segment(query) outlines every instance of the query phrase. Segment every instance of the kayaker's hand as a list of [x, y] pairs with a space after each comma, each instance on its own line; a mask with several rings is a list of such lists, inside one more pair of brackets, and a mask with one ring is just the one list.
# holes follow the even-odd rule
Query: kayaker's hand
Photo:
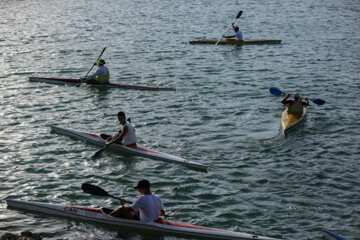
[[120, 201], [123, 208], [126, 202], [126, 199], [122, 198], [121, 197]]
[[81, 81], [85, 81], [85, 78], [83, 77], [80, 78]]

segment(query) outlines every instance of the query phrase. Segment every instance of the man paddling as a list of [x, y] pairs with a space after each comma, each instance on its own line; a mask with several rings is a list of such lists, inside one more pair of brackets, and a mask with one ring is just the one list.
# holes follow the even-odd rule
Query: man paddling
[[243, 36], [241, 31], [240, 31], [238, 26], [234, 26], [234, 22], [232, 25], [232, 26], [235, 33], [235, 35], [227, 36], [222, 36], [227, 39], [232, 38], [236, 37], [234, 38], [238, 39], [236, 40], [243, 41]]
[[287, 112], [293, 114], [302, 114], [303, 112], [303, 107], [305, 107], [309, 106], [309, 103], [308, 98], [305, 98], [303, 102], [303, 100], [298, 92], [294, 96], [294, 100], [288, 100], [289, 97], [293, 95], [292, 94], [288, 94], [282, 101], [281, 103], [289, 108]]
[[81, 80], [90, 81], [95, 81], [101, 83], [109, 83], [110, 75], [108, 68], [104, 65], [106, 64], [104, 59], [101, 59], [97, 61], [93, 64], [98, 66], [98, 70], [93, 74], [90, 76], [89, 76]]
[[111, 136], [104, 134], [99, 135], [103, 138], [107, 140], [107, 142], [111, 142], [124, 145], [127, 146], [136, 146], [137, 139], [134, 128], [128, 120], [126, 120], [126, 117], [124, 112], [120, 111], [117, 115], [119, 121], [122, 126], [123, 124], [123, 129], [118, 131], [120, 132], [114, 136]]
[[165, 212], [163, 209], [163, 204], [160, 198], [154, 194], [151, 193], [150, 188], [150, 183], [147, 179], [143, 179], [138, 182], [134, 189], [137, 189], [142, 196], [139, 198], [129, 207], [124, 206], [126, 201], [125, 199], [121, 199], [121, 205], [123, 206], [114, 211], [109, 214], [111, 216], [132, 219], [137, 220], [135, 219], [140, 219], [140, 221], [145, 222], [151, 222], [157, 220], [160, 216], [164, 216]]

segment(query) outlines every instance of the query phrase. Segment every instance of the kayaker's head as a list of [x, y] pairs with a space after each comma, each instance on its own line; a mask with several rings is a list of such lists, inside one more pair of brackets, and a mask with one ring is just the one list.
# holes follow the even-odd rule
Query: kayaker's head
[[295, 93], [294, 96], [295, 101], [299, 100], [301, 96], [300, 97], [300, 93]]
[[138, 185], [133, 188], [136, 189], [142, 194], [151, 194], [150, 189], [150, 182], [148, 180], [144, 179], [142, 180], [141, 180], [136, 184]]
[[123, 125], [126, 123], [126, 117], [124, 112], [120, 111], [121, 112], [118, 112], [117, 116], [120, 123]]
[[96, 62], [99, 66], [102, 66], [106, 64], [104, 60], [105, 59], [101, 59]]
[[239, 27], [237, 26], [234, 27], [234, 32], [238, 32], [239, 31]]

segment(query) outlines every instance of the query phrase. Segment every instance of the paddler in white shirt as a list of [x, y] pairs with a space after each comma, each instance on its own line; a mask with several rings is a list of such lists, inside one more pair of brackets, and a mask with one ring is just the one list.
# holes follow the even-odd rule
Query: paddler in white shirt
[[159, 217], [165, 215], [164, 207], [161, 199], [150, 191], [150, 183], [147, 179], [143, 179], [138, 182], [134, 189], [137, 189], [142, 196], [139, 198], [129, 207], [124, 206], [126, 201], [125, 199], [121, 199], [121, 205], [123, 206], [114, 211], [109, 214], [111, 216], [130, 219], [136, 220], [140, 220], [142, 222], [151, 222], [159, 219]]
[[96, 62], [93, 64], [98, 66], [98, 68], [96, 72], [90, 76], [86, 77], [85, 81], [93, 82], [94, 81], [101, 83], [109, 83], [110, 75], [108, 68], [104, 65], [106, 64], [104, 59], [101, 59]]
[[243, 36], [241, 31], [240, 31], [238, 26], [234, 26], [234, 22], [232, 25], [232, 26], [235, 33], [235, 35], [227, 36], [222, 36], [227, 39], [234, 38], [235, 38], [240, 41], [243, 41]]
[[123, 124], [123, 129], [119, 131], [119, 135], [120, 134], [117, 141], [121, 142], [123, 145], [128, 146], [136, 146], [137, 139], [134, 128], [133, 127], [130, 122], [126, 120], [126, 117], [124, 112], [120, 111], [117, 115], [119, 121], [122, 126]]

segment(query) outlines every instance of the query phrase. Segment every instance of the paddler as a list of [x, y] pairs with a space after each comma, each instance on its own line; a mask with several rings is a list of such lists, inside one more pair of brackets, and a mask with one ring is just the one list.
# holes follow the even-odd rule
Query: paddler
[[281, 103], [286, 106], [288, 107], [288, 113], [297, 114], [302, 114], [303, 112], [303, 107], [305, 107], [309, 106], [309, 103], [308, 98], [303, 99], [305, 100], [304, 102], [299, 93], [295, 93], [297, 94], [294, 94], [294, 100], [288, 100], [289, 97], [293, 95], [292, 94], [288, 94], [282, 101]]
[[232, 25], [232, 26], [235, 33], [235, 35], [227, 36], [222, 36], [227, 39], [232, 38], [236, 38], [238, 40], [243, 41], [243, 36], [241, 31], [240, 31], [238, 26], [234, 26], [234, 22]]
[[118, 131], [120, 132], [114, 136], [110, 136], [105, 134], [101, 134], [102, 138], [107, 140], [107, 142], [111, 142], [113, 141], [114, 143], [121, 144], [127, 146], [135, 147], [136, 145], [137, 139], [134, 128], [133, 127], [130, 122], [130, 119], [127, 120], [124, 112], [120, 111], [117, 115], [119, 121], [122, 126], [123, 124], [123, 129]]
[[150, 191], [150, 183], [147, 179], [143, 179], [138, 182], [134, 189], [137, 189], [142, 196], [140, 197], [129, 207], [124, 206], [126, 200], [121, 198], [121, 205], [123, 206], [114, 211], [109, 214], [111, 216], [130, 219], [139, 220], [143, 222], [151, 222], [157, 220], [160, 216], [164, 216], [165, 214], [164, 208], [161, 199]]
[[104, 59], [101, 59], [97, 61], [93, 64], [98, 66], [98, 68], [96, 72], [90, 76], [89, 76], [81, 80], [90, 81], [88, 82], [95, 81], [101, 83], [109, 83], [110, 75], [108, 68], [105, 65], [106, 63]]

